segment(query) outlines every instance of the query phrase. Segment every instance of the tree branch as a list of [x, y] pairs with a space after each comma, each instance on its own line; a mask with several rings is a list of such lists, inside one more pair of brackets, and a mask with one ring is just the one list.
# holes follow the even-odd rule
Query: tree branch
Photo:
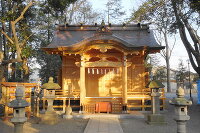
[[196, 65], [192, 56], [191, 52], [187, 51], [188, 53], [191, 64], [195, 71], [198, 71], [197, 65]]
[[32, 32], [32, 34], [28, 36], [28, 37], [24, 39], [20, 46], [23, 47], [31, 36], [34, 34]]
[[8, 39], [10, 43], [14, 44], [13, 40], [2, 30], [0, 30], [3, 35]]
[[200, 46], [200, 38], [191, 26], [188, 22], [188, 20], [182, 17], [183, 23], [184, 21], [185, 26], [187, 29], [194, 43], [195, 47], [199, 47], [196, 45], [199, 44]]
[[178, 27], [180, 35], [182, 41], [185, 46], [186, 49], [192, 52], [196, 59], [197, 59], [199, 55], [198, 54], [193, 48], [188, 40], [185, 32], [185, 28], [183, 22], [182, 22], [179, 14], [178, 13], [176, 5], [176, 1], [175, 0], [171, 0], [172, 2], [172, 4], [174, 11], [177, 23], [178, 23]]
[[16, 51], [17, 55], [17, 59], [18, 57], [21, 61], [21, 49], [19, 45], [18, 37], [17, 36], [15, 23], [12, 21], [11, 22], [11, 26], [14, 38], [14, 41], [16, 48], [17, 53]]
[[[180, 17], [180, 9], [176, 9], [178, 8], [177, 5], [177, 1], [175, 0], [171, 0], [173, 8], [177, 23], [180, 36], [183, 43], [187, 51], [189, 58], [194, 69], [199, 75], [200, 77], [200, 56], [199, 52], [195, 51], [195, 50], [192, 46], [188, 40], [185, 30], [185, 26]], [[191, 35], [191, 38], [196, 39], [193, 35], [193, 38]], [[197, 65], [195, 63], [194, 58], [195, 58]], [[190, 30], [191, 34], [192, 33], [191, 31], [193, 30]], [[193, 40], [194, 42], [196, 41], [194, 40]], [[192, 27], [187, 27], [190, 28]]]
[[174, 43], [170, 51], [169, 52], [169, 58], [171, 58], [172, 52], [175, 46], [176, 42], [176, 37], [174, 37]]
[[23, 19], [25, 13], [28, 9], [29, 7], [33, 5], [33, 1], [30, 1], [30, 2], [24, 9], [19, 17], [15, 20], [12, 22], [15, 24], [22, 19]]
[[166, 54], [165, 50], [161, 50], [161, 53], [160, 53], [162, 57], [166, 60]]
[[22, 60], [18, 58], [14, 59], [12, 59], [4, 60], [2, 62], [2, 64], [7, 64], [17, 62], [21, 62]]

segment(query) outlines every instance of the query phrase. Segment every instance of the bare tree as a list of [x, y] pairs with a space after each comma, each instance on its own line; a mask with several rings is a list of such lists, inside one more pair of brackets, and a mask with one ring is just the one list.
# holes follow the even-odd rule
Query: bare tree
[[107, 7], [106, 11], [107, 19], [108, 25], [112, 19], [113, 20], [115, 21], [120, 18], [124, 15], [125, 15], [125, 11], [122, 10], [121, 1], [122, 0], [108, 0], [108, 2], [106, 4], [106, 9]]
[[79, 0], [71, 4], [70, 5], [68, 8], [67, 7], [64, 14], [65, 14], [66, 23], [71, 24], [77, 24], [81, 23], [86, 24], [91, 24], [97, 22], [99, 19], [100, 13], [97, 12], [92, 9], [92, 5], [86, 0]]
[[[190, 21], [190, 20], [194, 20], [195, 17], [198, 23], [199, 21], [200, 16], [199, 18], [200, 13], [192, 10], [193, 9], [190, 9], [189, 1], [187, 0], [186, 1], [180, 0], [171, 0], [172, 5], [174, 14], [176, 19], [176, 22], [174, 23], [174, 27], [178, 29], [180, 37], [186, 49], [192, 66], [194, 70], [198, 73], [198, 74], [200, 78], [200, 37], [198, 34], [198, 33], [192, 25], [193, 24], [194, 26], [194, 21]], [[189, 38], [193, 39], [192, 40], [190, 43]], [[187, 31], [190, 34], [186, 34]], [[197, 29], [198, 31], [198, 28]]]

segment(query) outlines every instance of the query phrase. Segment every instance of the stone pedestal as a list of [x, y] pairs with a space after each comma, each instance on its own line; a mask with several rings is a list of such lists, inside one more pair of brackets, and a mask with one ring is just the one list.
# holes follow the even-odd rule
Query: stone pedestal
[[72, 114], [72, 109], [69, 105], [67, 108], [66, 106], [66, 114], [62, 116], [64, 117], [62, 118], [69, 119], [73, 118], [74, 117], [70, 114]]
[[166, 124], [165, 120], [163, 115], [159, 114], [151, 114], [147, 116], [147, 123], [150, 124]]
[[83, 114], [84, 113], [83, 110], [83, 105], [80, 105], [80, 107], [79, 114]]
[[190, 118], [190, 116], [178, 116], [177, 118], [176, 116], [174, 120], [177, 122], [177, 133], [186, 133], [186, 124], [187, 122]]
[[14, 127], [14, 133], [23, 133], [23, 127], [24, 123], [19, 122], [15, 122], [15, 124], [13, 121]]
[[58, 115], [54, 112], [46, 112], [44, 116], [43, 115], [41, 123], [52, 125], [58, 123]]
[[52, 98], [48, 98], [47, 100], [48, 104], [47, 110], [44, 115], [45, 116], [42, 116], [41, 120], [42, 119], [41, 123], [48, 124], [52, 125], [58, 123], [58, 116], [54, 110], [53, 107], [53, 99]]

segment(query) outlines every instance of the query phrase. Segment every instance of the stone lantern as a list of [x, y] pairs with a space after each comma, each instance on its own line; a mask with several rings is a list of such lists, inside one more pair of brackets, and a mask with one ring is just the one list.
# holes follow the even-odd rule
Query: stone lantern
[[41, 88], [44, 88], [44, 98], [47, 99], [48, 105], [47, 110], [42, 118], [42, 123], [49, 124], [56, 124], [58, 121], [58, 116], [54, 110], [53, 107], [53, 102], [55, 97], [56, 99], [55, 90], [55, 89], [59, 89], [61, 88], [58, 84], [53, 82], [53, 77], [50, 77], [48, 83], [43, 84]]
[[15, 96], [17, 98], [9, 103], [8, 104], [8, 105], [11, 109], [12, 107], [14, 112], [13, 115], [14, 116], [11, 120], [11, 121], [14, 125], [14, 133], [23, 133], [23, 127], [24, 123], [28, 120], [27, 119], [25, 116], [25, 107], [26, 107], [30, 106], [28, 102], [27, 101], [23, 99], [24, 95], [24, 90], [26, 89], [22, 86], [18, 86], [16, 87]]
[[165, 119], [164, 121], [164, 116], [160, 114], [160, 100], [159, 98], [161, 95], [159, 91], [161, 87], [162, 88], [165, 86], [159, 81], [154, 80], [150, 82], [147, 85], [147, 87], [151, 89], [151, 94], [150, 92], [151, 100], [151, 109], [152, 113], [147, 116], [147, 123], [150, 124], [166, 124]]
[[178, 98], [174, 98], [174, 99], [169, 101], [169, 103], [175, 106], [175, 117], [174, 119], [177, 123], [177, 133], [186, 133], [186, 123], [190, 118], [191, 117], [187, 114], [188, 110], [187, 112], [187, 106], [192, 105], [192, 101], [190, 101], [184, 98], [185, 95], [184, 90], [183, 88], [179, 87], [176, 93], [177, 97]]

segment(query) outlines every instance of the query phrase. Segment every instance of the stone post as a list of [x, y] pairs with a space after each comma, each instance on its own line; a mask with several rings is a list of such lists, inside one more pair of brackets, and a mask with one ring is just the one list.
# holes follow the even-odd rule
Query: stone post
[[184, 98], [185, 92], [184, 94], [184, 89], [180, 87], [179, 87], [177, 91], [177, 98], [173, 98], [175, 99], [169, 101], [169, 103], [175, 106], [175, 117], [174, 119], [177, 123], [177, 133], [186, 133], [186, 123], [190, 118], [189, 114], [188, 116], [187, 113], [187, 106], [192, 105], [192, 101], [190, 101]]
[[165, 119], [164, 121], [164, 116], [160, 114], [160, 100], [159, 98], [161, 95], [159, 91], [159, 88], [163, 88], [164, 86], [161, 82], [157, 81], [153, 80], [155, 81], [148, 82], [150, 83], [146, 86], [151, 89], [151, 94], [150, 92], [151, 100], [151, 109], [152, 113], [147, 116], [147, 123], [150, 124], [166, 124]]
[[41, 88], [44, 88], [44, 98], [47, 99], [48, 105], [47, 110], [42, 118], [42, 123], [47, 124], [48, 124], [52, 125], [57, 123], [58, 121], [58, 116], [54, 110], [53, 107], [53, 102], [56, 97], [55, 93], [55, 89], [60, 89], [61, 87], [57, 84], [53, 82], [53, 78], [51, 77], [50, 76], [49, 81], [50, 82], [43, 84]]
[[35, 87], [34, 94], [34, 115], [37, 117], [39, 117], [39, 101], [41, 96], [39, 95], [41, 95], [40, 92], [40, 87], [39, 80], [36, 88]]
[[71, 94], [72, 86], [70, 83], [68, 86], [68, 100], [69, 98], [68, 102], [68, 106], [66, 108], [66, 112], [64, 116], [63, 114], [63, 118], [68, 119], [70, 119], [74, 117], [70, 114], [72, 114], [72, 109], [70, 105], [70, 98]]
[[29, 104], [26, 100], [22, 99], [24, 96], [24, 92], [25, 88], [22, 86], [17, 86], [16, 89], [15, 95], [16, 99], [12, 101], [7, 105], [12, 108], [13, 108], [14, 113], [13, 114], [14, 117], [11, 120], [11, 121], [14, 125], [14, 133], [23, 133], [23, 127], [24, 123], [28, 120], [27, 119], [25, 116], [25, 107], [28, 107], [29, 105]]
[[151, 99], [151, 104], [152, 102], [151, 107], [152, 114], [160, 114], [160, 99], [158, 98], [162, 95], [159, 93], [159, 88], [151, 88], [151, 95], [150, 93]]

